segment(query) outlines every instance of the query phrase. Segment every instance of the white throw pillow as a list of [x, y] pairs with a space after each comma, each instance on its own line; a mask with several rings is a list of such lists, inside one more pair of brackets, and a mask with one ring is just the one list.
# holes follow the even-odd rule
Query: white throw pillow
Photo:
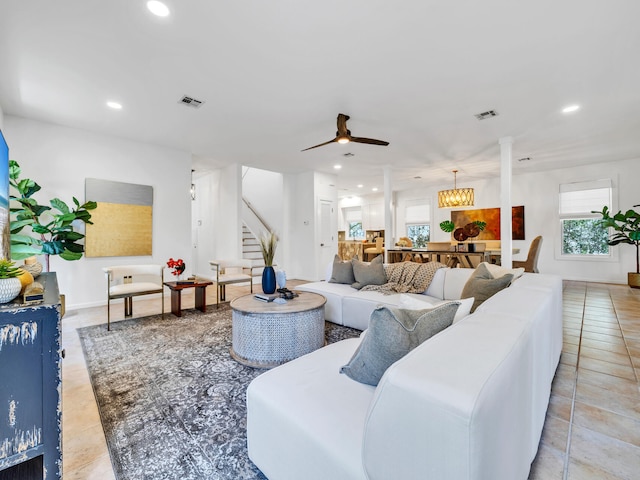
[[[428, 308], [435, 308], [448, 303], [452, 302], [452, 300], [447, 300], [434, 304], [424, 301], [422, 301], [412, 296], [404, 294], [400, 294], [399, 308], [410, 310], [420, 310]], [[460, 304], [456, 312], [453, 322], [453, 324], [470, 314], [470, 311], [473, 305], [474, 299], [475, 298], [471, 297], [465, 299], [453, 300], [453, 302], [459, 302]]]
[[487, 262], [483, 262], [493, 277], [494, 278], [499, 278], [503, 276], [508, 274], [512, 274], [513, 278], [511, 282], [512, 283], [518, 278], [522, 276], [525, 270], [524, 268], [520, 267], [521, 268], [508, 269], [498, 265], [492, 264]]
[[[470, 297], [465, 299], [455, 300], [455, 301], [460, 303], [460, 304], [454, 318], [453, 323], [454, 324], [469, 315], [474, 302], [474, 297]], [[434, 308], [441, 305], [452, 302], [450, 300], [446, 300], [433, 306]]]

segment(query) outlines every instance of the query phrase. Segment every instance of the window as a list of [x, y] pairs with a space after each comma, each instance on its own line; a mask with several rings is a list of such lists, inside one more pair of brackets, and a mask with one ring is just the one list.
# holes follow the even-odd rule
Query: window
[[611, 179], [601, 180], [560, 185], [559, 212], [561, 227], [561, 254], [565, 256], [610, 256], [610, 251], [607, 242], [609, 231], [599, 225], [600, 215], [590, 212], [595, 211], [601, 211], [606, 204], [611, 209], [612, 197]]
[[405, 221], [407, 237], [411, 239], [413, 246], [419, 248], [426, 247], [430, 239], [430, 205], [423, 201], [422, 202], [407, 206], [405, 209]]
[[365, 234], [364, 233], [362, 226], [362, 222], [349, 222], [348, 228], [349, 236], [348, 234], [349, 237], [354, 239], [359, 238], [363, 238]]
[[343, 214], [345, 225], [346, 223], [347, 238], [354, 239], [361, 239], [365, 237], [365, 234], [362, 225], [362, 212], [361, 207], [348, 207], [343, 209]]

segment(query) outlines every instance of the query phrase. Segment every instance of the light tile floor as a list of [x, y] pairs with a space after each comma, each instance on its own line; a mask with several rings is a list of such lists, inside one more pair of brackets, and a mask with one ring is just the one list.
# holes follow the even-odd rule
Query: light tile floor
[[[560, 363], [553, 383], [550, 403], [539, 449], [529, 478], [535, 480], [640, 479], [640, 354], [640, 290], [633, 290], [626, 286], [579, 282], [565, 282], [564, 299], [564, 345]], [[82, 479], [108, 480], [114, 478], [107, 448], [76, 328], [89, 325], [106, 323], [106, 307], [95, 307], [68, 312], [63, 319], [63, 344], [66, 354], [63, 364], [63, 467], [65, 480]], [[142, 316], [159, 313], [159, 300], [138, 298], [134, 300], [134, 316]], [[249, 293], [249, 287], [228, 285], [227, 299]], [[183, 308], [193, 308], [194, 296], [186, 290], [183, 294]], [[112, 320], [122, 319], [122, 304], [112, 305]], [[215, 303], [215, 291], [211, 286], [208, 290], [208, 305]], [[165, 300], [165, 309], [170, 309], [168, 296]], [[289, 287], [302, 283], [289, 281]]]

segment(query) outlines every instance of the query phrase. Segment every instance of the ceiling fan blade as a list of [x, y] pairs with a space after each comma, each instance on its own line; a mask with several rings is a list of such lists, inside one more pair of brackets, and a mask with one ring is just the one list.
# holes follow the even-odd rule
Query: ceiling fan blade
[[350, 135], [350, 133], [347, 128], [346, 122], [351, 118], [347, 115], [343, 114], [340, 113], [337, 118], [337, 135], [338, 137], [342, 136], [346, 136]]
[[300, 151], [305, 151], [319, 147], [333, 143], [337, 141], [337, 138], [335, 138], [331, 140], [314, 146], [302, 150]]
[[350, 140], [351, 142], [369, 144], [385, 146], [389, 145], [389, 142], [384, 141], [375, 139], [364, 138], [360, 137], [351, 137]]

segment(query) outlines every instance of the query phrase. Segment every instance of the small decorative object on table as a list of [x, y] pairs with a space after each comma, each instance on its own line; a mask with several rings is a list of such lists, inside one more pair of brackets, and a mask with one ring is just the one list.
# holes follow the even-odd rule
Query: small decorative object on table
[[22, 288], [22, 283], [18, 277], [22, 274], [22, 270], [14, 266], [14, 262], [7, 259], [2, 259], [0, 262], [0, 303], [7, 303], [9, 302], [18, 296]]
[[182, 259], [179, 259], [175, 260], [171, 257], [167, 263], [168, 267], [173, 269], [171, 273], [172, 273], [172, 275], [176, 276], [178, 281], [180, 281], [180, 277], [185, 270], [186, 266], [186, 265]]
[[273, 294], [276, 289], [276, 278], [273, 266], [273, 262], [277, 246], [278, 238], [275, 232], [271, 231], [268, 233], [263, 233], [260, 239], [260, 244], [265, 265], [262, 276], [262, 289], [265, 294]]
[[280, 289], [284, 289], [286, 286], [286, 272], [282, 270], [278, 270], [276, 273], [276, 278], [277, 284]]

